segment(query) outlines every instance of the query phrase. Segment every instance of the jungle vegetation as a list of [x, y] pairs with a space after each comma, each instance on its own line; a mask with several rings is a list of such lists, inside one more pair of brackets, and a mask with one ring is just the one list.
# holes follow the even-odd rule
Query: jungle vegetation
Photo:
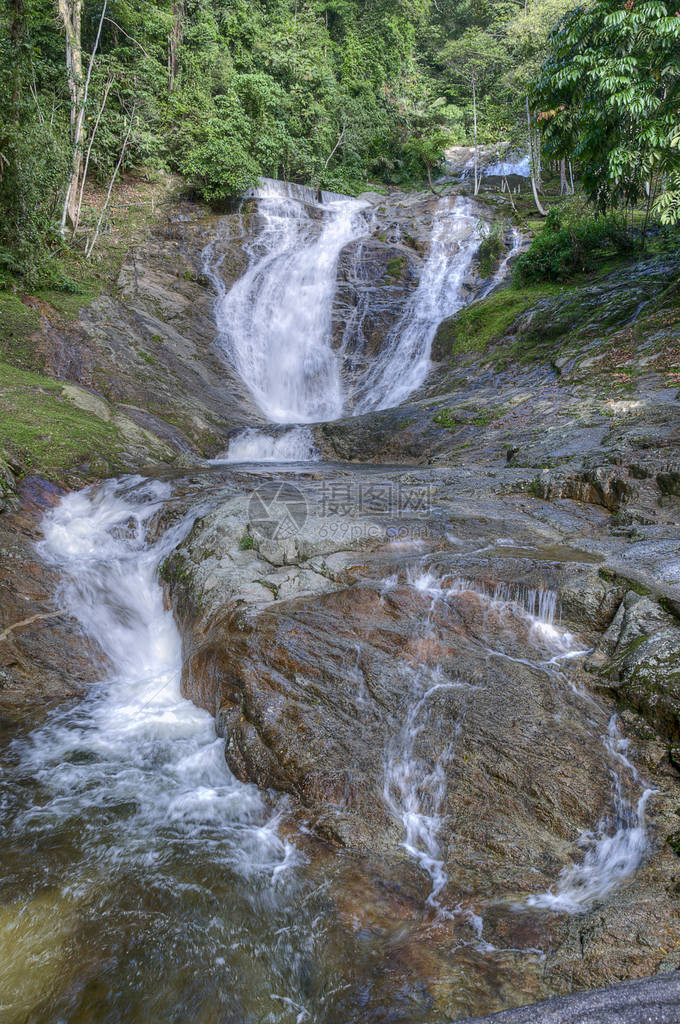
[[[0, 0], [0, 287], [22, 279], [28, 286], [70, 287], [58, 256], [65, 246], [91, 256], [118, 175], [176, 173], [202, 199], [216, 204], [241, 194], [263, 174], [350, 193], [392, 184], [409, 185], [432, 177], [447, 145], [504, 141], [531, 154], [535, 173], [546, 159], [576, 176], [594, 210], [646, 207], [646, 215], [671, 221], [680, 215], [680, 15], [671, 1], [599, 0], [577, 7], [565, 0]], [[105, 199], [94, 213], [83, 201], [92, 182]]]

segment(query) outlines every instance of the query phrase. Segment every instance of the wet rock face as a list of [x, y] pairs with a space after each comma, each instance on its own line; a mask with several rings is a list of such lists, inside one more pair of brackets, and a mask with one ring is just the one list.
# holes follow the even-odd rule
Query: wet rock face
[[[251, 494], [268, 477], [227, 470], [198, 485], [205, 509], [168, 570], [169, 589], [185, 629], [184, 693], [214, 714], [229, 766], [240, 779], [286, 794], [298, 842], [298, 827], [335, 850], [331, 862], [310, 837], [310, 873], [323, 863], [339, 918], [353, 931], [377, 927], [401, 948], [394, 984], [428, 989], [428, 1011], [413, 1010], [410, 1020], [442, 1021], [564, 991], [656, 970], [679, 937], [673, 884], [678, 870], [666, 837], [673, 832], [677, 780], [663, 744], [637, 714], [624, 719], [644, 781], [625, 771], [618, 777], [632, 808], [648, 783], [661, 791], [647, 803], [650, 848], [637, 873], [585, 900], [578, 915], [553, 912], [530, 898], [559, 890], [561, 873], [583, 859], [577, 838], [613, 813], [612, 772], [622, 765], [605, 743], [620, 684], [615, 677], [640, 631], [657, 638], [660, 627], [679, 637], [678, 627], [652, 597], [633, 601], [613, 569], [622, 538], [606, 534], [611, 513], [572, 501], [498, 494], [498, 481], [480, 486], [480, 475], [443, 469], [402, 471], [386, 478], [383, 470], [317, 468], [292, 478], [307, 512], [293, 534], [273, 539], [253, 529]], [[387, 483], [428, 488], [429, 512], [370, 513], [362, 503], [328, 517], [319, 497], [332, 486], [373, 494]], [[643, 702], [620, 696], [622, 705], [648, 714]], [[551, 592], [563, 609], [551, 620]]]
[[[398, 328], [408, 308], [408, 301], [416, 292], [431, 245], [441, 200], [430, 193], [403, 194], [396, 191], [385, 196], [366, 194], [372, 206], [367, 219], [367, 236], [346, 246], [341, 255], [338, 268], [338, 285], [333, 304], [333, 343], [343, 356], [343, 376], [351, 394], [351, 385], [372, 365], [391, 336], [391, 331]], [[479, 231], [479, 224], [493, 220], [493, 212], [480, 201], [472, 206], [478, 218], [456, 225], [458, 245], [464, 245], [469, 237]], [[474, 262], [463, 284], [471, 300], [484, 283]], [[456, 196], [450, 196], [446, 202], [453, 203]]]
[[346, 247], [341, 255], [338, 271], [338, 287], [334, 303], [334, 344], [344, 352], [344, 373], [351, 379], [365, 368], [367, 360], [375, 356], [390, 329], [398, 322], [407, 300], [417, 286], [421, 268], [420, 254], [413, 248], [405, 244], [395, 245], [374, 237], [360, 240]]
[[44, 564], [36, 549], [40, 536], [40, 521], [45, 511], [59, 500], [60, 490], [42, 480], [27, 478], [20, 486], [18, 499], [12, 509], [0, 514], [0, 733], [4, 725], [20, 722], [25, 726], [42, 718], [50, 707], [58, 702], [83, 695], [93, 678], [93, 666], [102, 666], [102, 656], [82, 634], [76, 623], [58, 607], [55, 597], [59, 582], [56, 573]]
[[680, 741], [680, 629], [676, 617], [668, 613], [654, 599], [631, 590], [626, 593], [610, 625], [589, 660], [587, 667], [599, 673], [604, 685], [608, 685], [618, 700], [638, 712], [662, 734], [674, 743]]

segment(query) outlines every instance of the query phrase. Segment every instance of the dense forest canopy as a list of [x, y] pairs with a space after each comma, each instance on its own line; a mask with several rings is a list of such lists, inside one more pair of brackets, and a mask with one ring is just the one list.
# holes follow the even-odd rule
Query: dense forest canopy
[[[588, 192], [602, 206], [638, 195], [652, 176], [654, 199], [672, 217], [679, 206], [671, 185], [677, 183], [680, 20], [671, 5], [598, 0], [585, 12], [573, 14], [570, 0], [276, 0], [0, 0], [0, 273], [38, 279], [47, 271], [40, 258], [58, 234], [74, 237], [83, 217], [82, 200], [85, 180], [105, 187], [117, 170], [180, 173], [201, 197], [213, 203], [244, 192], [261, 173], [355, 193], [375, 183], [406, 184], [421, 180], [449, 143], [506, 141], [539, 154], [536, 130], [542, 124], [551, 153], [580, 159]], [[595, 50], [615, 52], [631, 62], [612, 79]], [[621, 154], [650, 116], [654, 125], [627, 159]], [[626, 79], [636, 68], [642, 85], [626, 100]], [[626, 126], [617, 142], [617, 124]]]

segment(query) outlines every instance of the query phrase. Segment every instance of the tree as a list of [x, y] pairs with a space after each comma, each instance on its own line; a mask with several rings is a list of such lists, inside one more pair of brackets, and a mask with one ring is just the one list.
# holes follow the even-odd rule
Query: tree
[[413, 156], [425, 166], [428, 182], [430, 189], [435, 195], [440, 195], [434, 188], [432, 178], [432, 168], [438, 165], [441, 161], [446, 147], [450, 142], [450, 136], [442, 131], [436, 131], [431, 134], [409, 139], [405, 147], [407, 152]]
[[488, 86], [494, 75], [496, 68], [503, 62], [504, 54], [495, 37], [488, 32], [474, 28], [470, 28], [462, 34], [460, 38], [451, 41], [445, 48], [445, 59], [452, 75], [464, 80], [470, 87], [472, 100], [474, 150], [474, 194], [477, 195], [480, 185], [478, 150], [479, 137], [478, 130], [478, 95], [480, 90]]
[[90, 56], [86, 77], [83, 77], [82, 24], [83, 0], [58, 0], [58, 10], [64, 27], [66, 39], [66, 64], [68, 81], [71, 98], [71, 126], [73, 153], [71, 171], [66, 189], [62, 210], [61, 225], [61, 234], [65, 233], [67, 217], [75, 228], [78, 218], [79, 196], [79, 187], [83, 161], [83, 145], [85, 134], [85, 113], [93, 66], [107, 7], [107, 0], [104, 0], [95, 43]]
[[534, 101], [543, 108], [538, 116], [547, 150], [556, 156], [573, 157], [579, 161], [580, 175], [586, 194], [601, 211], [645, 201], [648, 212], [653, 205], [664, 222], [680, 220], [680, 20], [673, 4], [658, 0], [596, 0], [592, 6], [569, 13], [556, 28], [550, 39], [550, 54], [541, 71], [534, 90]]

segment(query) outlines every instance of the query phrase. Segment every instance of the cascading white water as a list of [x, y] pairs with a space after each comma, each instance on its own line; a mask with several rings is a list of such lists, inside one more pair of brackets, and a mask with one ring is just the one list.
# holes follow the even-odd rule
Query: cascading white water
[[279, 463], [312, 462], [320, 459], [309, 427], [295, 427], [282, 434], [273, 437], [253, 428], [246, 429], [231, 440], [226, 453], [210, 460], [213, 465], [240, 463], [266, 462]]
[[[521, 177], [530, 177], [530, 159], [528, 154], [522, 155], [517, 154], [508, 156], [491, 164], [482, 164], [478, 169], [478, 174], [483, 177], [490, 176], [506, 176], [513, 175]], [[468, 161], [461, 175], [461, 179], [468, 179], [474, 172], [475, 159], [473, 155]]]
[[582, 913], [632, 875], [640, 865], [648, 848], [645, 820], [646, 804], [655, 791], [646, 787], [636, 801], [632, 802], [624, 793], [624, 778], [641, 789], [642, 783], [639, 774], [626, 755], [627, 741], [621, 738], [615, 714], [610, 720], [607, 734], [603, 738], [604, 747], [609, 756], [612, 785], [613, 813], [604, 815], [594, 831], [586, 831], [578, 839], [577, 846], [585, 851], [583, 859], [569, 868], [564, 869], [556, 886], [547, 892], [529, 897], [525, 906], [569, 913]]
[[[619, 733], [615, 715], [602, 739], [611, 778], [612, 810], [603, 816], [594, 830], [584, 831], [576, 845], [585, 851], [581, 860], [563, 871], [556, 886], [544, 893], [530, 896], [515, 909], [535, 908], [573, 914], [587, 910], [632, 875], [640, 865], [648, 848], [645, 818], [646, 804], [655, 791], [644, 786], [638, 772], [627, 756], [627, 742]], [[489, 654], [524, 662], [554, 674], [560, 661], [588, 653], [579, 647], [575, 636], [555, 623], [557, 608], [556, 594], [549, 589], [511, 586], [499, 584], [494, 587], [460, 577], [438, 577], [429, 571], [406, 578], [416, 590], [431, 599], [431, 612], [438, 602], [463, 594], [474, 594], [495, 610], [501, 624], [505, 615], [523, 619], [528, 627], [527, 640], [549, 656], [536, 660], [514, 658], [503, 651], [485, 647]], [[405, 847], [434, 880], [430, 902], [436, 901], [446, 881], [443, 863], [439, 857], [436, 836], [439, 825], [438, 807], [443, 797], [444, 780], [440, 778], [440, 761], [431, 772], [425, 772], [413, 756], [413, 746], [421, 726], [418, 719], [433, 687], [412, 705], [400, 735], [402, 757], [388, 759], [384, 794], [399, 792], [399, 801], [392, 797], [390, 807], [399, 811], [406, 829]], [[434, 812], [426, 810], [425, 801], [431, 802], [435, 794]]]
[[[304, 1003], [295, 979], [285, 974], [290, 917], [285, 917], [297, 859], [293, 846], [278, 835], [278, 825], [255, 786], [237, 782], [226, 766], [223, 740], [216, 738], [213, 717], [180, 696], [181, 638], [155, 575], [159, 564], [189, 529], [188, 521], [172, 527], [157, 543], [146, 543], [148, 524], [169, 497], [168, 485], [129, 477], [65, 496], [44, 522], [43, 558], [60, 571], [62, 581], [58, 601], [105, 653], [110, 667], [82, 701], [56, 709], [37, 730], [13, 742], [9, 768], [0, 774], [0, 806], [3, 810], [3, 894], [15, 916], [8, 921], [5, 902], [0, 901], [0, 950], [4, 966], [0, 982], [0, 1016], [4, 1020], [157, 1020], [192, 1016], [198, 1001], [227, 1020], [233, 1000], [250, 998], [247, 980], [236, 993], [232, 950], [250, 947], [249, 960], [269, 957], [256, 999], [265, 1000], [271, 1021], [288, 1022], [286, 1012], [273, 1013], [270, 992], [282, 991]], [[108, 1005], [92, 1004], [88, 986], [94, 966]], [[201, 965], [201, 994], [183, 978], [187, 963]], [[252, 1018], [264, 1019], [265, 1009], [252, 1007]], [[22, 867], [29, 849], [30, 875]], [[265, 934], [271, 919], [276, 935]]]
[[497, 269], [488, 282], [476, 298], [481, 299], [489, 295], [507, 276], [509, 263], [517, 255], [521, 248], [523, 241], [523, 237], [519, 229], [513, 226], [511, 230], [512, 241], [510, 247], [499, 264]]
[[439, 897], [447, 882], [444, 857], [438, 843], [438, 834], [442, 823], [441, 806], [446, 790], [446, 768], [453, 756], [461, 725], [457, 722], [452, 733], [442, 745], [434, 762], [418, 753], [417, 748], [419, 736], [437, 712], [436, 698], [457, 690], [472, 691], [476, 688], [459, 680], [425, 679], [418, 673], [411, 679], [409, 688], [413, 697], [401, 726], [388, 742], [385, 765], [383, 799], [394, 816], [402, 821], [405, 835], [402, 845], [419, 866], [430, 876], [432, 887], [426, 903], [441, 911]]
[[523, 156], [517, 156], [504, 159], [493, 164], [487, 165], [481, 169], [484, 176], [507, 176], [512, 175], [524, 177], [529, 177], [530, 173], [530, 159], [528, 154]]
[[[500, 583], [491, 588], [480, 582], [459, 577], [440, 578], [427, 571], [408, 580], [416, 590], [431, 597], [433, 601], [451, 598], [459, 594], [474, 593], [490, 606], [494, 606], [501, 619], [507, 614], [524, 619], [529, 628], [527, 640], [550, 656], [549, 662], [555, 662], [587, 653], [577, 644], [575, 635], [555, 624], [557, 609], [557, 598], [554, 592], [546, 588], [532, 588]], [[488, 648], [489, 652], [504, 655]]]
[[429, 251], [418, 286], [370, 366], [355, 381], [343, 381], [342, 369], [343, 350], [348, 345], [347, 332], [339, 349], [332, 348], [332, 312], [339, 256], [344, 247], [369, 233], [366, 202], [323, 192], [321, 203], [312, 189], [265, 179], [252, 193], [263, 227], [248, 246], [249, 269], [228, 291], [220, 276], [212, 245], [204, 251], [204, 268], [217, 290], [216, 314], [218, 346], [242, 378], [265, 417], [276, 423], [307, 423], [334, 420], [345, 414], [358, 414], [399, 404], [423, 383], [429, 369], [431, 345], [439, 323], [464, 306], [470, 297], [464, 285], [480, 241], [475, 206], [465, 198], [443, 199], [436, 208]]
[[[314, 191], [273, 181], [263, 181], [255, 193], [262, 229], [248, 248], [250, 266], [246, 272], [227, 292], [218, 274], [210, 275], [218, 290], [216, 310], [218, 345], [244, 381], [260, 409], [270, 421], [280, 423], [303, 423], [334, 420], [342, 414], [344, 404], [339, 359], [333, 348], [331, 315], [339, 256], [344, 246], [366, 233], [365, 203], [355, 199], [327, 196], [327, 201], [314, 206]], [[212, 251], [206, 250], [206, 272], [211, 273]]]
[[355, 387], [351, 402], [354, 414], [393, 407], [403, 401], [424, 382], [431, 365], [430, 359], [431, 347], [437, 328], [442, 320], [460, 310], [468, 300], [464, 285], [480, 241], [479, 235], [475, 228], [479, 217], [469, 200], [459, 197], [454, 200], [443, 200], [438, 205], [430, 243], [430, 249], [417, 289], [409, 300], [399, 321], [391, 330], [380, 352]]
[[[273, 824], [267, 825], [265, 808], [255, 787], [239, 784], [226, 767], [222, 741], [215, 737], [213, 717], [181, 696], [181, 639], [171, 611], [165, 608], [156, 570], [161, 560], [175, 547], [189, 527], [188, 522], [168, 530], [157, 544], [146, 544], [147, 523], [169, 497], [168, 485], [133, 477], [65, 496], [45, 520], [41, 554], [63, 574], [59, 601], [101, 647], [112, 665], [107, 680], [74, 711], [60, 714], [32, 734], [22, 751], [23, 762], [53, 795], [50, 804], [26, 808], [24, 816], [38, 827], [42, 819], [51, 819], [56, 804], [61, 815], [77, 815], [84, 809], [128, 801], [135, 807], [134, 823], [135, 847], [152, 851], [155, 845], [154, 830], [162, 824], [195, 830], [219, 820], [225, 831], [236, 830], [240, 836], [232, 853], [246, 871], [279, 871], [292, 859], [292, 849], [279, 839]], [[122, 852], [102, 848], [101, 857], [122, 856]]]

